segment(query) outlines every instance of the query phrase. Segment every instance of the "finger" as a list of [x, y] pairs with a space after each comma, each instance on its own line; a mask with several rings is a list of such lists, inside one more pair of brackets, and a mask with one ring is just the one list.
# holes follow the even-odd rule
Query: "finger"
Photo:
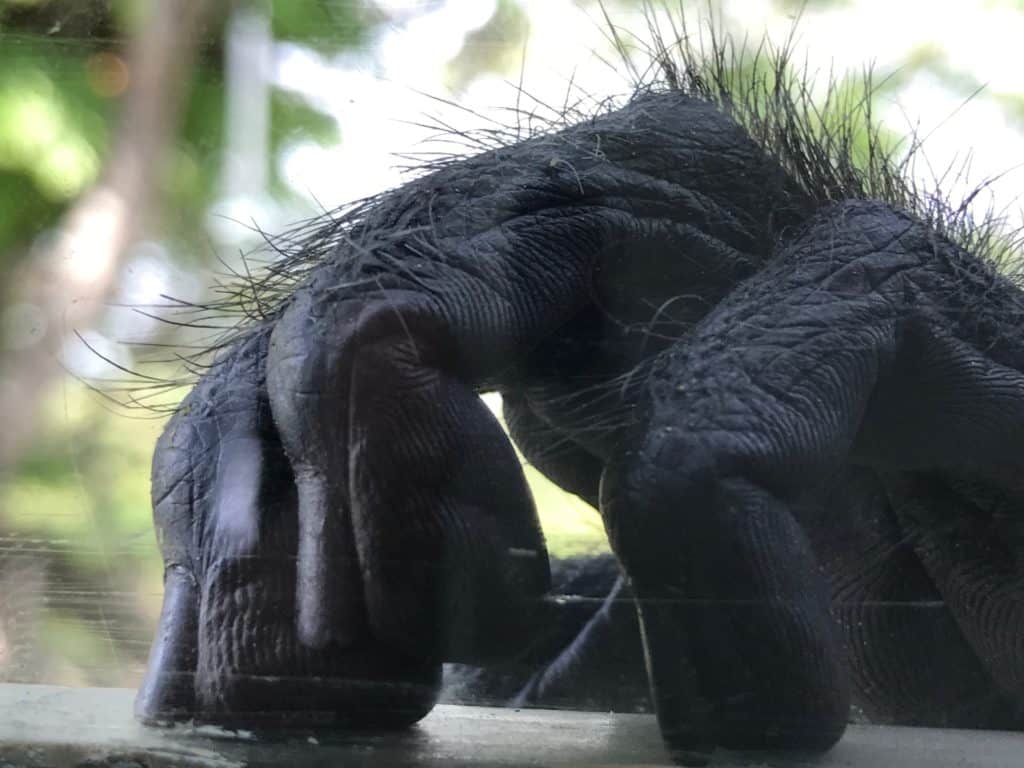
[[154, 454], [151, 489], [155, 529], [165, 566], [163, 606], [156, 633], [151, 647], [145, 675], [135, 701], [135, 714], [141, 721], [154, 724], [192, 718], [196, 707], [195, 687], [198, 651], [199, 600], [198, 561], [194, 533], [198, 520], [193, 506], [209, 481], [209, 454], [203, 447], [208, 439], [216, 439], [212, 430], [204, 430], [202, 396], [197, 392], [187, 397], [161, 434]]
[[360, 409], [354, 438], [364, 446], [352, 491], [353, 523], [366, 580], [365, 586], [372, 628], [381, 638], [419, 638], [418, 647], [452, 660], [487, 659], [514, 651], [531, 627], [537, 600], [548, 588], [547, 555], [534, 507], [517, 458], [496, 420], [477, 395], [456, 380], [438, 373], [432, 381], [421, 381], [416, 394], [405, 392], [398, 403], [378, 390], [354, 401]]
[[888, 491], [876, 472], [863, 466], [844, 471], [822, 499], [796, 508], [795, 516], [810, 538], [831, 586], [833, 609], [846, 643], [856, 701], [873, 722], [937, 727], [991, 727], [1003, 721], [1005, 703], [991, 677], [974, 652], [912, 546], [916, 538], [901, 526], [890, 504]]
[[195, 700], [194, 685], [196, 669], [196, 650], [198, 607], [198, 595], [193, 577], [181, 567], [174, 567], [165, 575], [163, 605], [155, 637], [150, 652], [145, 675], [135, 699], [134, 711], [137, 718], [147, 724], [160, 724], [191, 719], [195, 712]]
[[[1024, 518], [1017, 503], [1021, 493], [1018, 458], [1024, 450], [1024, 375], [1017, 369], [1024, 358], [1018, 339], [984, 317], [1014, 318], [1019, 312], [1019, 290], [995, 274], [978, 269], [955, 273], [968, 283], [951, 303], [949, 289], [915, 297], [915, 312], [903, 327], [899, 352], [876, 391], [856, 452], [883, 472], [898, 517], [917, 554], [962, 631], [1000, 689], [1024, 697], [1024, 654], [1016, 640], [1024, 631], [1024, 606], [1018, 596], [1024, 591]], [[979, 309], [973, 294], [984, 281], [985, 316], [974, 318]]]
[[[886, 480], [895, 511], [924, 566], [977, 657], [989, 672], [996, 687], [1019, 702], [1024, 701], [1024, 600], [1024, 547], [1005, 532], [999, 513], [1009, 501], [983, 485], [952, 481], [940, 472], [895, 474]], [[1012, 727], [1021, 727], [1020, 710]], [[1019, 510], [1014, 503], [1011, 514], [1017, 518]], [[998, 727], [998, 719], [986, 726]]]
[[492, 414], [468, 386], [444, 371], [451, 349], [435, 315], [416, 297], [316, 304], [308, 294], [292, 306], [275, 330], [267, 377], [274, 415], [296, 477], [299, 497], [299, 626], [303, 640], [314, 647], [331, 638], [343, 643], [339, 629], [351, 621], [329, 595], [339, 586], [358, 585], [362, 601], [351, 610], [361, 610], [373, 634], [388, 645], [420, 658], [470, 660], [502, 652], [528, 624], [526, 613], [548, 584], [547, 558], [536, 515], [515, 454]]
[[[271, 335], [266, 376], [273, 417], [291, 468], [297, 493], [298, 540], [297, 551], [297, 633], [304, 645], [322, 650], [332, 642], [342, 646], [352, 645], [365, 630], [367, 619], [360, 567], [352, 529], [349, 499], [348, 414], [348, 371], [351, 355], [344, 343], [356, 330], [363, 307], [354, 304], [313, 307], [308, 293], [298, 292], [293, 305]], [[327, 342], [336, 333], [340, 345], [336, 349]]]
[[602, 510], [609, 523], [610, 537], [631, 579], [636, 595], [653, 695], [666, 745], [677, 759], [688, 764], [705, 763], [713, 747], [827, 749], [842, 733], [847, 716], [848, 694], [841, 644], [829, 611], [828, 593], [809, 542], [780, 498], [738, 477], [720, 477], [697, 468], [700, 447], [676, 443], [673, 448], [680, 460], [673, 473], [666, 464], [653, 469], [645, 460], [609, 467], [602, 485]]
[[[980, 334], [973, 338], [959, 338], [951, 333], [950, 323], [919, 307], [902, 325], [899, 349], [873, 397], [870, 418], [866, 420], [856, 451], [884, 471], [946, 469], [952, 473], [986, 483], [991, 487], [1019, 493], [1018, 458], [1024, 449], [1024, 375], [1012, 366], [1024, 363], [1024, 348], [1006, 350], [1007, 342], [1001, 342], [1001, 350], [992, 339]], [[987, 311], [1009, 315], [1020, 298], [1006, 295], [1007, 286], [994, 281]], [[948, 308], [951, 314], [969, 311], [969, 307]], [[927, 306], [928, 297], [916, 299], [914, 304]]]

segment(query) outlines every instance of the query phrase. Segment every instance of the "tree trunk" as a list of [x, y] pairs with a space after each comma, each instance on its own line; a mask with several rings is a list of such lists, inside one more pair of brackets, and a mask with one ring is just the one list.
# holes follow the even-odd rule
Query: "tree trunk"
[[107, 162], [98, 182], [71, 206], [55, 229], [50, 245], [25, 261], [14, 277], [12, 296], [30, 312], [36, 337], [30, 346], [4, 352], [0, 360], [0, 412], [4, 426], [0, 433], [0, 476], [9, 469], [30, 440], [40, 402], [61, 373], [60, 350], [75, 330], [84, 328], [97, 317], [116, 282], [120, 266], [131, 245], [159, 227], [160, 183], [177, 130], [200, 40], [211, 11], [227, 0], [148, 0], [148, 12], [128, 46], [127, 60], [131, 81], [123, 99], [122, 109]]

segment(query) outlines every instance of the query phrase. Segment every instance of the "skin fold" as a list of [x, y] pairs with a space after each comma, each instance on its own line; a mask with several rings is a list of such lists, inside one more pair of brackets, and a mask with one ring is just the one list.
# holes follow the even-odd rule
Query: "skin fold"
[[[681, 764], [702, 764], [717, 749], [824, 750], [841, 737], [853, 702], [877, 722], [1018, 729], [1024, 720], [1024, 526], [1021, 515], [1024, 426], [1024, 302], [1018, 287], [920, 213], [896, 203], [832, 189], [819, 195], [716, 100], [680, 88], [641, 92], [625, 105], [569, 127], [446, 164], [371, 202], [284, 301], [221, 353], [167, 425], [153, 458], [153, 512], [166, 568], [164, 609], [136, 709], [144, 723], [190, 720], [269, 728], [403, 727], [425, 715], [439, 696], [443, 662], [480, 666], [462, 685], [519, 704], [572, 705], [573, 695], [598, 707], [655, 708], [669, 753]], [[477, 394], [501, 391], [510, 434], [524, 455], [555, 482], [599, 507], [616, 560], [553, 569], [513, 445]]]

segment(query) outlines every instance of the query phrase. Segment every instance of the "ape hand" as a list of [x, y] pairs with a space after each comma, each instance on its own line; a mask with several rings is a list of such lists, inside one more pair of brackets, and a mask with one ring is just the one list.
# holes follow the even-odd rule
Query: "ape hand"
[[[681, 760], [700, 762], [715, 744], [740, 748], [822, 748], [834, 742], [844, 729], [851, 692], [872, 715], [889, 721], [960, 727], [1020, 727], [1024, 688], [1024, 554], [1019, 540], [1005, 535], [1007, 517], [1019, 520], [1022, 485], [1014, 469], [1024, 452], [1024, 344], [1006, 331], [1019, 327], [1024, 301], [1019, 289], [912, 215], [878, 202], [849, 201], [826, 207], [779, 247], [777, 255], [708, 314], [692, 334], [655, 360], [635, 423], [603, 475], [601, 506], [612, 544], [635, 588], [655, 701], [666, 740]], [[972, 295], [985, 296], [986, 311], [1002, 322], [988, 325]]]
[[[164, 431], [154, 457], [153, 496], [157, 532], [166, 566], [164, 609], [135, 710], [144, 723], [194, 719], [240, 727], [396, 727], [416, 721], [431, 709], [439, 691], [442, 658], [479, 662], [506, 652], [529, 624], [528, 615], [547, 584], [546, 552], [518, 462], [494, 418], [477, 397], [456, 382], [420, 374], [414, 381], [383, 377], [384, 362], [370, 348], [348, 368], [348, 381], [337, 381], [330, 404], [319, 407], [315, 392], [294, 393], [295, 401], [311, 407], [302, 424], [330, 424], [329, 443], [296, 447], [291, 462], [283, 451], [263, 373], [274, 338], [260, 332], [229, 351], [192, 392]], [[302, 461], [328, 445], [320, 463]]]

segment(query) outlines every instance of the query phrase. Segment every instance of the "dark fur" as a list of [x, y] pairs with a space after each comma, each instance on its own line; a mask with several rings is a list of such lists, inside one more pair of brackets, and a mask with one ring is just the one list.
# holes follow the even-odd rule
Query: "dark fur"
[[[812, 96], [813, 80], [794, 65], [789, 44], [777, 49], [767, 41], [753, 50], [721, 35], [713, 24], [695, 33], [668, 17], [668, 28], [650, 8], [648, 36], [642, 37], [618, 28], [609, 20], [609, 29], [622, 57], [622, 67], [635, 82], [629, 96], [599, 98], [569, 88], [564, 103], [556, 107], [539, 102], [509, 108], [513, 123], [459, 131], [443, 123], [427, 123], [440, 147], [449, 142], [461, 148], [450, 156], [442, 151], [409, 155], [410, 184], [341, 206], [277, 234], [259, 231], [267, 246], [245, 256], [242, 272], [230, 269], [212, 289], [213, 298], [199, 305], [172, 299], [166, 307], [153, 307], [170, 323], [202, 331], [199, 342], [181, 349], [174, 358], [143, 357], [143, 365], [182, 361], [183, 374], [147, 385], [138, 381], [120, 405], [162, 410], [149, 395], [189, 386], [212, 365], [220, 351], [272, 325], [300, 287], [320, 265], [338, 259], [355, 260], [384, 253], [387, 242], [420, 236], [429, 242], [429, 222], [418, 232], [403, 228], [386, 229], [397, 211], [407, 211], [423, 190], [417, 181], [464, 159], [466, 153], [495, 153], [526, 140], [556, 138], [559, 132], [613, 112], [642, 95], [673, 90], [714, 104], [738, 123], [784, 169], [791, 182], [779, 216], [798, 210], [800, 219], [833, 202], [853, 199], [878, 200], [911, 212], [1005, 278], [1021, 282], [1023, 230], [1012, 228], [997, 210], [979, 219], [971, 204], [990, 182], [984, 181], [963, 200], [950, 200], [942, 193], [942, 184], [967, 171], [949, 167], [930, 188], [920, 188], [911, 174], [924, 149], [914, 134], [894, 143], [872, 117], [873, 71], [847, 81], [830, 80], [823, 101]], [[1005, 326], [1006, 317], [993, 320]]]

